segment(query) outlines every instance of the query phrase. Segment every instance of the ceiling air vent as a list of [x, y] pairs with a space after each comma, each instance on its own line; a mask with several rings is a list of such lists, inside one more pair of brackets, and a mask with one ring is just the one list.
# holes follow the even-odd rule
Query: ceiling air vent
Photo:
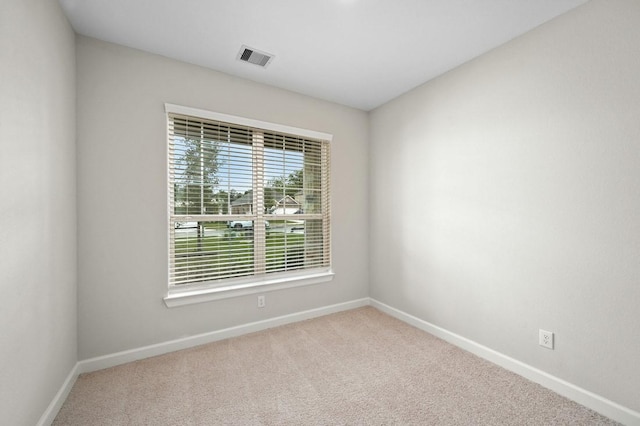
[[241, 48], [237, 58], [242, 61], [250, 63], [265, 68], [269, 65], [272, 60], [274, 55], [264, 52], [259, 51], [255, 49], [243, 45]]

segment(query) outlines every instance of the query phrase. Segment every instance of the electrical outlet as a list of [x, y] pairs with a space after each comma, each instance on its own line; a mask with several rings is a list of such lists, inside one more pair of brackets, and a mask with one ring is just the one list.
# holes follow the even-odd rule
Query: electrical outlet
[[539, 332], [539, 345], [550, 349], [554, 349], [554, 333], [552, 332], [540, 329]]
[[261, 308], [265, 307], [266, 304], [266, 300], [264, 295], [261, 295], [257, 297], [257, 304], [258, 308]]

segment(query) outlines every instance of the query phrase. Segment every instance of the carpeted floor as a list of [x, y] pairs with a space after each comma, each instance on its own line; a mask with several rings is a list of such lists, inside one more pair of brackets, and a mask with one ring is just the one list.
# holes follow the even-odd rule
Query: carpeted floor
[[403, 425], [612, 425], [616, 423], [578, 404], [370, 307], [366, 307], [267, 330], [79, 376], [53, 425]]

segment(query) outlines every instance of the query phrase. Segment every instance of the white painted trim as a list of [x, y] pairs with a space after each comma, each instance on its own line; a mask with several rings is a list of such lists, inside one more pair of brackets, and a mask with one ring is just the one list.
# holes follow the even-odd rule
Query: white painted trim
[[440, 338], [450, 343], [543, 386], [559, 394], [614, 420], [629, 426], [640, 426], [640, 413], [623, 406], [605, 398], [524, 363], [489, 348], [473, 341], [392, 307], [374, 299], [370, 299], [370, 305], [389, 315]]
[[169, 291], [168, 295], [163, 298], [166, 306], [170, 308], [180, 306], [248, 295], [286, 289], [296, 287], [311, 285], [327, 282], [332, 280], [334, 276], [333, 272], [328, 271], [319, 273], [282, 277], [275, 279], [268, 279], [254, 280], [237, 284], [219, 287], [200, 289], [196, 289], [181, 291]]
[[543, 386], [559, 394], [577, 402], [614, 420], [629, 426], [640, 426], [640, 413], [630, 409], [517, 360], [475, 342], [371, 298], [365, 298], [295, 313], [166, 342], [80, 361], [73, 368], [62, 386], [36, 425], [46, 426], [52, 423], [74, 384], [79, 374], [90, 372], [119, 365], [138, 360], [229, 338], [347, 310], [369, 305], [408, 324], [434, 335], [450, 343]]
[[59, 411], [69, 394], [79, 375], [78, 366], [77, 362], [72, 369], [61, 387], [39, 420], [36, 426], [48, 426], [52, 424]]
[[103, 369], [150, 357], [164, 354], [224, 339], [296, 322], [369, 305], [368, 297], [347, 302], [327, 306], [291, 314], [216, 331], [197, 335], [175, 340], [80, 361], [75, 364], [65, 381], [39, 420], [36, 426], [50, 426], [54, 420], [80, 374], [86, 373]]
[[189, 107], [165, 103], [165, 112], [186, 115], [228, 123], [241, 125], [258, 129], [273, 131], [283, 133], [315, 139], [327, 141], [332, 141], [334, 135], [326, 133], [312, 130], [299, 128], [281, 124], [271, 123], [253, 119], [220, 113]]
[[78, 373], [83, 373], [95, 371], [150, 357], [164, 354], [238, 336], [304, 320], [369, 305], [369, 298], [364, 298], [351, 301], [304, 311], [228, 328], [138, 348], [80, 361], [78, 365]]

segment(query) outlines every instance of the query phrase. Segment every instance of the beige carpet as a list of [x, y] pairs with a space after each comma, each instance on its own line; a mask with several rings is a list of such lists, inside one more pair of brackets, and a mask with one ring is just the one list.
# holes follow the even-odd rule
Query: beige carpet
[[370, 306], [280, 327], [79, 376], [53, 425], [423, 425], [609, 425], [617, 423], [527, 380], [382, 313]]

